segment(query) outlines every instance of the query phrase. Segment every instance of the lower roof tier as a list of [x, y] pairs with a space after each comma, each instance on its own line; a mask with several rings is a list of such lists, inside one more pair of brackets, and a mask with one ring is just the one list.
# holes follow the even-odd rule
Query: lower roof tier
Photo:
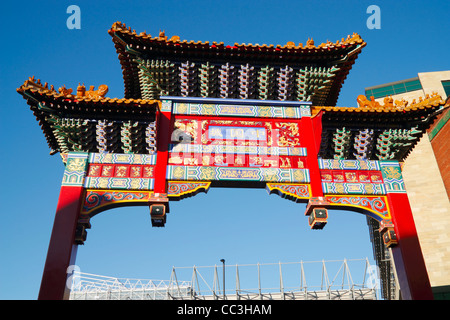
[[[57, 92], [53, 86], [44, 85], [38, 80], [30, 78], [17, 90], [26, 100], [41, 127], [52, 153], [65, 153], [73, 151], [151, 154], [157, 152], [157, 113], [164, 108], [162, 100], [170, 97], [161, 97], [155, 100], [141, 99], [122, 99], [105, 97], [108, 86], [102, 85], [96, 90], [92, 87], [88, 90], [83, 86], [79, 86], [75, 92], [63, 86]], [[299, 118], [303, 116], [320, 117], [321, 127], [321, 142], [318, 156], [325, 159], [395, 160], [403, 161], [411, 151], [437, 114], [449, 106], [435, 93], [416, 102], [396, 101], [387, 97], [383, 104], [367, 99], [362, 96], [358, 96], [358, 108], [317, 106], [308, 102], [260, 101], [263, 106], [273, 105], [272, 109], [277, 110], [275, 117], [287, 118], [278, 120], [287, 121], [293, 116]], [[258, 104], [259, 100], [239, 99], [212, 99], [171, 97], [174, 101], [182, 102], [191, 99], [193, 104], [203, 103], [207, 104], [232, 105]], [[267, 121], [272, 121], [273, 116], [268, 115]], [[294, 113], [290, 112], [296, 108], [302, 109]]]

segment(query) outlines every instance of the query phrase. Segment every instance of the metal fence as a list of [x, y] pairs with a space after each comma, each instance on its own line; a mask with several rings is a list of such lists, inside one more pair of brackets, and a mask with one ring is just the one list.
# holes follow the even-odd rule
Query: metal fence
[[182, 267], [173, 267], [169, 280], [121, 279], [78, 272], [74, 274], [70, 300], [90, 300], [94, 299], [105, 300], [175, 300], [179, 299], [188, 300], [304, 300], [377, 300], [378, 276], [377, 269], [369, 263], [368, 259], [343, 260], [277, 263], [268, 263]]

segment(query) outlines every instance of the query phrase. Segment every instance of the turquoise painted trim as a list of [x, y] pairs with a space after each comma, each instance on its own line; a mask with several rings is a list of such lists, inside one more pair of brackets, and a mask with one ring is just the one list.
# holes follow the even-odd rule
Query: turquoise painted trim
[[431, 131], [428, 136], [430, 141], [436, 136], [448, 121], [450, 118], [450, 110], [447, 110], [446, 114], [440, 119], [436, 125]]
[[220, 104], [225, 104], [256, 105], [268, 105], [291, 106], [311, 106], [313, 102], [305, 101], [291, 101], [269, 100], [247, 99], [238, 99], [216, 98], [189, 97], [169, 96], [161, 96], [160, 99], [163, 100], [171, 100], [175, 102], [182, 102], [186, 103], [190, 102], [197, 103]]

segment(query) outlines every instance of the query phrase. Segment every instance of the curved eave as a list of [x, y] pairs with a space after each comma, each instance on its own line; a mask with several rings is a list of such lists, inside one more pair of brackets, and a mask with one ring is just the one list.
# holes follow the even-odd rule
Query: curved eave
[[112, 37], [122, 69], [124, 84], [125, 98], [139, 98], [141, 93], [139, 84], [138, 69], [133, 61], [135, 55], [175, 61], [201, 61], [241, 63], [251, 62], [257, 65], [304, 65], [313, 64], [326, 65], [334, 63], [339, 64], [340, 69], [334, 78], [327, 97], [322, 104], [329, 105], [336, 104], [343, 83], [362, 49], [366, 44], [358, 35], [336, 44], [329, 43], [318, 46], [311, 45], [305, 47], [298, 45], [265, 45], [237, 44], [230, 46], [225, 46], [223, 42], [217, 43], [186, 41], [175, 40], [151, 36], [144, 33], [139, 34], [117, 21], [108, 32]]
[[443, 109], [445, 103], [439, 95], [426, 101], [404, 107], [388, 107], [382, 106], [378, 108], [350, 107], [321, 107], [315, 106], [311, 108], [311, 113], [313, 117], [321, 114], [323, 126], [331, 128], [335, 127], [358, 128], [408, 128], [415, 127], [423, 132], [429, 127], [433, 120]]
[[26, 99], [32, 102], [32, 104], [37, 106], [39, 102], [43, 104], [48, 108], [60, 112], [65, 112], [70, 113], [73, 111], [81, 112], [80, 115], [97, 117], [106, 114], [116, 113], [118, 115], [123, 115], [135, 113], [155, 114], [160, 107], [160, 100], [150, 100], [140, 99], [120, 98], [98, 97], [94, 98], [71, 95], [67, 95], [47, 89], [42, 89], [29, 86], [25, 84], [16, 90]]
[[130, 99], [122, 98], [111, 98], [105, 97], [93, 98], [83, 97], [72, 95], [65, 95], [49, 89], [33, 81], [28, 80], [16, 91], [23, 96], [37, 120], [46, 138], [49, 147], [53, 152], [58, 149], [58, 143], [54, 136], [52, 127], [47, 118], [53, 114], [63, 118], [84, 119], [120, 119], [124, 121], [131, 120], [136, 121], [154, 119], [157, 111], [160, 109], [161, 101], [157, 100]]
[[358, 47], [364, 47], [366, 44], [359, 35], [355, 34], [335, 43], [330, 42], [324, 43], [318, 46], [311, 44], [304, 46], [301, 44], [296, 45], [290, 42], [285, 45], [262, 44], [264, 45], [243, 44], [225, 45], [224, 43], [181, 40], [176, 36], [169, 39], [164, 36], [153, 37], [145, 32], [138, 34], [133, 30], [120, 22], [115, 22], [108, 32], [113, 37], [113, 41], [125, 45], [143, 46], [139, 49], [148, 48], [174, 50], [192, 50], [192, 52], [202, 52], [205, 54], [209, 53], [213, 55], [222, 54], [226, 55], [241, 54], [248, 54], [267, 55], [274, 54], [277, 59], [280, 54], [287, 56], [292, 55], [296, 57], [302, 55], [306, 56], [310, 55], [318, 58], [322, 55], [337, 54], [340, 52], [351, 50]]
[[326, 106], [316, 106], [312, 107], [312, 115], [318, 114], [321, 110], [327, 113], [342, 114], [349, 113], [369, 115], [372, 114], [382, 114], [384, 113], [401, 115], [407, 113], [424, 111], [428, 112], [432, 112], [436, 109], [444, 105], [445, 103], [440, 96], [435, 96], [422, 102], [416, 103], [410, 105], [402, 106], [382, 106], [374, 108], [366, 107], [348, 107]]

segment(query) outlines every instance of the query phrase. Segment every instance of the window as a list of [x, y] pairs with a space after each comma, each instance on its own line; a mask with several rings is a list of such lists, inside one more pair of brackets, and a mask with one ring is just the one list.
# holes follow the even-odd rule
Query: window
[[442, 84], [446, 95], [448, 98], [450, 95], [450, 80], [445, 80], [447, 81], [441, 81]]
[[[421, 90], [422, 88], [419, 78], [415, 78], [399, 82], [398, 82], [378, 87], [374, 87], [365, 91], [366, 97], [370, 99], [371, 96], [374, 96], [375, 99], [379, 98], [403, 93], [417, 90]], [[450, 81], [448, 81], [448, 90], [450, 90]]]

